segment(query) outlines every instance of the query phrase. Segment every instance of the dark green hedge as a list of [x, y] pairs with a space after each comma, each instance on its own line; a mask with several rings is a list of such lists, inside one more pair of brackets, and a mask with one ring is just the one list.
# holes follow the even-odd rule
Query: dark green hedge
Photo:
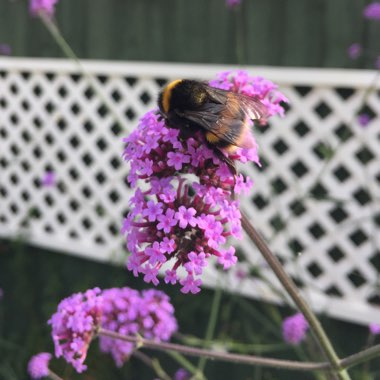
[[[20, 380], [27, 379], [26, 366], [31, 355], [43, 351], [53, 351], [49, 328], [46, 322], [55, 310], [60, 300], [75, 292], [96, 286], [104, 288], [119, 286], [128, 286], [138, 289], [149, 287], [140, 279], [136, 279], [124, 268], [97, 263], [54, 252], [45, 251], [25, 245], [20, 242], [0, 241], [0, 286], [5, 292], [0, 304], [0, 380]], [[282, 342], [280, 326], [281, 316], [289, 315], [292, 311], [247, 299], [235, 295], [223, 294], [215, 335], [220, 339], [225, 339], [252, 344], [270, 344]], [[95, 342], [86, 361], [90, 369], [79, 377], [61, 360], [52, 360], [52, 367], [67, 379], [122, 380], [153, 380], [157, 376], [134, 358], [121, 369], [117, 369], [109, 356], [99, 353]], [[182, 295], [176, 287], [158, 287], [169, 294], [175, 307], [181, 333], [201, 337], [205, 334], [214, 292], [204, 288], [198, 296]], [[226, 380], [230, 379], [249, 380], [306, 380], [315, 378], [310, 374], [263, 369], [228, 363], [209, 362], [206, 368], [206, 375], [209, 380]], [[324, 318], [323, 323], [332, 339], [340, 355], [347, 355], [365, 346], [368, 333], [366, 328]], [[167, 355], [151, 351], [144, 352], [159, 358], [165, 370], [172, 374], [179, 366]], [[297, 352], [290, 347], [264, 355], [297, 360]], [[361, 375], [362, 368], [355, 369], [354, 379], [365, 379]], [[313, 345], [307, 345], [309, 351], [317, 351]], [[370, 368], [380, 367], [378, 363], [372, 362]]]
[[[223, 0], [62, 0], [58, 2], [56, 14], [58, 23], [67, 39], [81, 58], [105, 59], [217, 63], [242, 63], [262, 65], [304, 66], [327, 67], [373, 67], [374, 56], [367, 56], [353, 63], [347, 58], [346, 49], [353, 42], [362, 42], [375, 56], [378, 46], [379, 24], [362, 19], [362, 10], [368, 0], [242, 0], [242, 6], [235, 10], [228, 10]], [[26, 0], [2, 0], [0, 4], [0, 42], [9, 42], [15, 56], [60, 57], [61, 53], [39, 21], [30, 17]]]

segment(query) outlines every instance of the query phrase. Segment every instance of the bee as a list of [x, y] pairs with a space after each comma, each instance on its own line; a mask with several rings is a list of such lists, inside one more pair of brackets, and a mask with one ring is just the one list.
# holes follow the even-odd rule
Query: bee
[[232, 173], [236, 175], [236, 169], [233, 160], [229, 158], [227, 154], [233, 154], [238, 147], [245, 148], [254, 148], [254, 141], [250, 134], [252, 124], [251, 120], [259, 120], [265, 118], [267, 113], [266, 107], [256, 98], [237, 93], [211, 87], [205, 83], [193, 80], [179, 79], [171, 82], [159, 93], [158, 102], [160, 113], [169, 127], [180, 129], [183, 137], [191, 137], [196, 131], [200, 131], [205, 135], [205, 140], [209, 147], [213, 148], [218, 157], [228, 165]]

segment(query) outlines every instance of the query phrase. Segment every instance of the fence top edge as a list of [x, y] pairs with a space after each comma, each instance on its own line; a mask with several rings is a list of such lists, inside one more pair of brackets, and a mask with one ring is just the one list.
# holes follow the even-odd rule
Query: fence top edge
[[[134, 61], [127, 62], [119, 61], [81, 60], [82, 67], [85, 71], [94, 75], [117, 75], [150, 77], [179, 78], [189, 77], [207, 79], [214, 77], [216, 73], [224, 70], [245, 69], [254, 75], [263, 76], [282, 85], [305, 85], [330, 86], [367, 87], [371, 85], [376, 88], [380, 88], [380, 81], [375, 80], [378, 72], [374, 70], [340, 69], [289, 67], [257, 66], [246, 66], [211, 64]], [[0, 70], [17, 71], [47, 72], [51, 71], [65, 73], [78, 73], [82, 72], [77, 63], [67, 59], [55, 59], [0, 57]]]

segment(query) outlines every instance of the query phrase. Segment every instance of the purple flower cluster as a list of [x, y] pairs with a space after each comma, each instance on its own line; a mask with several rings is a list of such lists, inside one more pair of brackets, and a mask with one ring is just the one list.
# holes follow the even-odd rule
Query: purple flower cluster
[[[66, 361], [74, 366], [79, 373], [84, 371], [87, 367], [83, 364], [90, 344], [101, 328], [117, 332], [123, 335], [133, 335], [140, 334], [146, 338], [166, 342], [177, 329], [177, 322], [174, 316], [174, 308], [170, 302], [169, 297], [159, 290], [146, 290], [141, 293], [126, 287], [109, 289], [102, 291], [97, 288], [81, 293], [77, 293], [61, 301], [56, 312], [48, 322], [52, 327], [52, 335], [55, 346], [55, 357], [63, 356]], [[102, 351], [111, 353], [117, 365], [122, 366], [135, 347], [132, 343], [100, 336], [100, 347]], [[39, 362], [43, 364], [44, 355]], [[33, 368], [39, 368], [36, 364]]]
[[38, 15], [40, 13], [44, 13], [49, 16], [51, 17], [54, 13], [54, 8], [58, 0], [30, 0], [30, 13], [34, 16]]
[[55, 347], [55, 354], [57, 358], [63, 356], [66, 361], [73, 365], [77, 372], [82, 372], [87, 368], [83, 363], [86, 357], [88, 348], [92, 339], [96, 335], [97, 330], [100, 326], [102, 310], [102, 299], [100, 289], [94, 288], [83, 293], [77, 293], [61, 301], [56, 312], [48, 322], [52, 327], [52, 336]]
[[[155, 110], [143, 116], [136, 130], [125, 141], [124, 159], [129, 162], [131, 167], [128, 179], [132, 187], [136, 188], [134, 195], [129, 202], [131, 210], [124, 221], [122, 230], [126, 237], [128, 249], [131, 253], [126, 267], [136, 275], [142, 274], [147, 283], [159, 284], [158, 271], [162, 266], [169, 267], [165, 272], [164, 282], [174, 284], [179, 282], [183, 293], [199, 293], [201, 282], [200, 278], [209, 258], [213, 255], [226, 270], [237, 262], [233, 246], [226, 246], [228, 237], [241, 238], [240, 205], [234, 195], [249, 191], [252, 186], [252, 181], [242, 175], [234, 176], [227, 164], [218, 157], [213, 150], [207, 147], [202, 133], [195, 133], [193, 137], [183, 139], [178, 129], [168, 128]], [[270, 115], [285, 112], [279, 103], [287, 99], [278, 92], [274, 93], [275, 85], [261, 78], [251, 78], [245, 71], [222, 73], [212, 85], [234, 91], [241, 91], [248, 95], [258, 97], [268, 106]], [[227, 156], [231, 159], [244, 163], [249, 161], [259, 164], [257, 145], [252, 137], [251, 149], [238, 148]], [[141, 180], [145, 182], [142, 188], [138, 185]], [[237, 80], [241, 85], [241, 90], [237, 85]]]
[[[169, 297], [162, 292], [155, 290], [147, 290], [140, 293], [135, 290], [126, 287], [124, 288], [114, 288], [103, 291], [103, 305], [102, 328], [110, 330], [125, 335], [132, 335], [141, 334], [144, 338], [153, 339], [159, 341], [167, 341], [177, 329], [177, 324], [174, 314], [174, 308], [170, 302]], [[103, 352], [110, 352], [117, 366], [121, 367], [125, 362], [135, 348], [134, 344], [120, 340], [116, 340], [105, 336], [100, 336], [100, 347]]]
[[[173, 259], [173, 266], [166, 271], [165, 282], [173, 284], [180, 281], [184, 293], [197, 293], [202, 280], [195, 278], [201, 275], [209, 257], [213, 254], [226, 269], [236, 262], [233, 248], [222, 249], [228, 236], [241, 237], [239, 202], [232, 199], [233, 191], [237, 194], [250, 188], [252, 182], [239, 175], [235, 183], [227, 165], [218, 158], [202, 141], [202, 136], [198, 134], [197, 139], [190, 138], [185, 141], [181, 140], [178, 130], [167, 128], [154, 111], [143, 117], [137, 129], [126, 140], [127, 144], [124, 154], [125, 159], [131, 162], [131, 170], [128, 178], [132, 186], [136, 186], [138, 179], [144, 179], [148, 186], [144, 192], [138, 186], [134, 195], [130, 200], [131, 211], [124, 221], [123, 231], [127, 236], [127, 246], [131, 254], [127, 266], [136, 275], [142, 273], [146, 282], [151, 282], [156, 286], [159, 282], [157, 275], [162, 265]], [[235, 157], [243, 157], [247, 160], [252, 157], [257, 160], [257, 152], [238, 152]], [[186, 269], [187, 276], [179, 280], [177, 274], [177, 269], [181, 266]], [[194, 174], [198, 180], [193, 182], [182, 174]]]
[[[285, 110], [282, 105], [282, 103], [288, 103], [288, 99], [278, 90], [278, 86], [272, 82], [262, 77], [258, 76], [253, 77], [249, 75], [247, 71], [243, 70], [237, 70], [233, 71], [227, 71], [218, 74], [215, 80], [210, 81], [210, 85], [214, 87], [219, 88], [257, 98], [267, 107], [267, 118], [276, 115], [284, 116]], [[268, 121], [263, 119], [259, 122], [265, 125]]]
[[294, 315], [286, 318], [283, 322], [282, 329], [284, 340], [288, 343], [295, 345], [299, 344], [300, 342], [304, 340], [307, 331], [309, 326], [308, 323], [302, 313], [298, 313]]
[[33, 356], [30, 360], [28, 364], [28, 372], [32, 379], [40, 379], [49, 375], [49, 368], [48, 368], [50, 360], [51, 360], [52, 356], [50, 353], [43, 352]]
[[364, 8], [363, 15], [365, 18], [379, 21], [380, 19], [380, 2], [374, 2], [370, 4], [369, 4]]

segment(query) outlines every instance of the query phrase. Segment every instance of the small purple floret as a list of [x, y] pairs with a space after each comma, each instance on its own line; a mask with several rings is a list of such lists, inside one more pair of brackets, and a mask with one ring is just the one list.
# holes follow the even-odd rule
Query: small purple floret
[[300, 342], [304, 340], [309, 326], [308, 323], [302, 313], [298, 313], [294, 315], [286, 318], [283, 322], [282, 329], [284, 340], [288, 343], [295, 345], [299, 344]]
[[369, 329], [371, 334], [374, 335], [379, 335], [380, 333], [380, 324], [372, 323], [370, 324], [369, 325]]
[[36, 16], [40, 13], [44, 13], [50, 17], [53, 16], [55, 10], [55, 6], [58, 1], [59, 0], [30, 0], [30, 13], [34, 16]]
[[379, 21], [380, 19], [380, 2], [374, 2], [369, 4], [364, 8], [363, 12], [363, 16], [368, 19]]
[[49, 375], [49, 363], [52, 357], [53, 356], [49, 353], [44, 352], [36, 355], [31, 358], [28, 364], [28, 372], [32, 379], [40, 379]]
[[358, 43], [352, 43], [347, 50], [347, 53], [349, 57], [353, 60], [354, 60], [360, 57], [362, 53], [362, 46]]

